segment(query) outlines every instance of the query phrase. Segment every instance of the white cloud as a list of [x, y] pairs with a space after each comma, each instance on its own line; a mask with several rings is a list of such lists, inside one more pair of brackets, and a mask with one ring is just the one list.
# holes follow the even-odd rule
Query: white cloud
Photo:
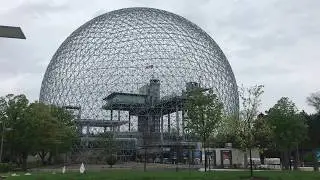
[[316, 82], [319, 75], [320, 59], [320, 1], [316, 0], [303, 1], [299, 0], [227, 0], [223, 1], [213, 0], [156, 0], [152, 1], [146, 0], [125, 0], [121, 1], [111, 0], [98, 0], [94, 1], [78, 0], [29, 0], [5, 1], [0, 8], [0, 23], [6, 25], [18, 25], [22, 27], [28, 40], [0, 39], [0, 94], [16, 92], [25, 93], [32, 99], [37, 99], [43, 74], [53, 54], [65, 38], [78, 27], [95, 16], [120, 8], [143, 6], [163, 9], [183, 16], [200, 26], [218, 43], [228, 58], [236, 76], [238, 83], [247, 85], [262, 84], [266, 85], [262, 110], [272, 106], [280, 97], [285, 96], [292, 98], [299, 107], [311, 112], [312, 108], [306, 105], [305, 98], [310, 93], [320, 89], [320, 84]]

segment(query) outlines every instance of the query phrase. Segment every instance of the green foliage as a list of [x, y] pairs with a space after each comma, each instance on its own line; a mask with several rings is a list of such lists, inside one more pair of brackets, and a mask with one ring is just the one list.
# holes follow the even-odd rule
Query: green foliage
[[11, 164], [7, 163], [0, 163], [0, 173], [3, 173], [8, 172], [12, 170], [12, 168]]
[[239, 119], [236, 117], [228, 117], [224, 116], [222, 119], [218, 128], [218, 133], [214, 140], [216, 142], [216, 146], [214, 147], [225, 147], [225, 143], [232, 143], [232, 146], [238, 148], [240, 148], [241, 147], [239, 142], [240, 142], [239, 138], [237, 135], [237, 131], [239, 127]]
[[241, 105], [240, 114], [240, 118], [239, 122], [236, 123], [236, 127], [237, 127], [236, 131], [238, 139], [243, 150], [251, 147], [255, 144], [254, 141], [254, 132], [259, 133], [264, 130], [260, 129], [254, 129], [254, 127], [258, 127], [260, 126], [255, 126], [259, 111], [258, 110], [258, 109], [261, 104], [261, 96], [264, 92], [263, 89], [264, 85], [257, 85], [247, 88], [242, 87], [241, 86], [239, 95], [242, 102]]
[[107, 164], [111, 167], [117, 162], [117, 153], [119, 149], [118, 144], [115, 138], [113, 133], [105, 133], [100, 135], [102, 136], [99, 138], [99, 142], [100, 142], [103, 148], [102, 157], [106, 160]]
[[308, 131], [308, 137], [307, 141], [304, 141], [301, 146], [312, 150], [311, 155], [310, 155], [313, 162], [314, 170], [317, 171], [319, 170], [318, 160], [316, 156], [316, 149], [320, 147], [320, 130], [319, 132], [320, 126], [320, 112], [319, 112], [315, 114], [309, 115], [304, 112], [302, 112], [301, 115], [307, 119]]
[[309, 105], [313, 106], [317, 112], [320, 112], [320, 90], [319, 92], [313, 93], [308, 97], [307, 96], [307, 101]]
[[69, 151], [72, 145], [77, 139], [77, 131], [73, 115], [66, 110], [62, 108], [54, 106], [49, 106], [50, 110], [53, 120], [56, 124], [56, 128], [55, 141], [53, 141], [53, 144], [55, 144], [55, 150], [60, 153], [64, 153]]
[[100, 135], [99, 141], [101, 145], [104, 149], [104, 153], [107, 154], [112, 154], [117, 153], [117, 152], [119, 149], [118, 144], [115, 138], [113, 133], [109, 132], [110, 133], [105, 133]]
[[261, 96], [264, 92], [263, 87], [265, 86], [261, 85], [256, 85], [248, 88], [242, 87], [241, 87], [239, 92], [240, 98], [242, 102], [241, 104], [240, 117], [241, 120], [246, 121], [247, 124], [249, 124], [249, 128], [253, 120], [257, 118], [259, 111], [258, 109], [261, 104]]
[[262, 114], [261, 113], [253, 123], [252, 136], [253, 134], [253, 146], [258, 147], [262, 153], [265, 149], [268, 149], [273, 148], [272, 140], [273, 132], [271, 127], [269, 123], [268, 124], [268, 120], [265, 115]]
[[25, 170], [26, 166], [26, 160], [28, 155], [38, 153], [44, 163], [44, 159], [49, 152], [51, 158], [54, 153], [67, 151], [71, 147], [71, 143], [76, 136], [75, 127], [73, 123], [73, 117], [68, 112], [61, 108], [47, 105], [37, 102], [29, 104], [29, 102], [24, 95], [19, 95], [15, 96], [10, 94], [0, 98], [0, 118], [3, 123], [4, 121], [5, 126], [11, 128], [12, 130], [5, 133], [6, 147], [10, 153], [9, 160], [14, 161], [21, 162]]
[[248, 88], [241, 87], [239, 93], [241, 101], [241, 107], [240, 111], [239, 118], [236, 116], [232, 116], [224, 118], [222, 125], [223, 129], [221, 130], [222, 136], [227, 137], [233, 141], [240, 149], [245, 150], [251, 147], [255, 146], [261, 148], [265, 148], [266, 144], [261, 143], [266, 142], [265, 138], [270, 137], [270, 129], [267, 123], [262, 118], [258, 118], [258, 113], [259, 113], [258, 109], [261, 103], [261, 97], [264, 91], [262, 85], [256, 85]]
[[[302, 142], [307, 139], [307, 127], [306, 120], [305, 116], [298, 112], [298, 110], [293, 102], [286, 97], [282, 97], [267, 113], [267, 118], [273, 133], [272, 134], [272, 141], [276, 150], [280, 151], [282, 155], [281, 162], [285, 169], [289, 169], [290, 153], [293, 149], [296, 149], [298, 145]], [[293, 166], [297, 167], [297, 163]]]
[[12, 131], [6, 132], [4, 138], [8, 142], [7, 146], [14, 152], [10, 155], [16, 157], [25, 169], [26, 167], [26, 159], [28, 155], [32, 150], [32, 147], [37, 143], [34, 139], [35, 135], [34, 131], [34, 122], [30, 121], [26, 118], [28, 110], [28, 105], [29, 101], [27, 99], [25, 95], [19, 95], [15, 96], [12, 94], [0, 98], [1, 119], [6, 128], [7, 127], [12, 128]]
[[313, 162], [313, 153], [311, 152], [306, 153], [303, 157], [303, 161], [306, 162]]
[[49, 152], [51, 156], [56, 154], [65, 152], [70, 150], [72, 143], [76, 136], [76, 131], [72, 115], [65, 110], [61, 108], [54, 106], [49, 106], [38, 102], [29, 104], [29, 110], [27, 114], [29, 121], [34, 121], [35, 125], [34, 126], [35, 139], [36, 143], [33, 148], [33, 152], [37, 153], [45, 164], [45, 158]]
[[277, 149], [282, 150], [287, 150], [295, 147], [304, 140], [306, 139], [307, 135], [307, 126], [305, 117], [299, 113], [294, 103], [287, 98], [288, 97], [283, 97], [269, 110], [267, 114], [268, 122], [272, 129], [273, 135], [272, 139]]
[[200, 138], [205, 147], [208, 139], [213, 136], [216, 132], [219, 125], [222, 119], [222, 113], [223, 105], [218, 99], [211, 89], [209, 92], [203, 92], [199, 89], [191, 92], [188, 95], [186, 106], [187, 112], [187, 116], [185, 124], [186, 131]]
[[[204, 148], [207, 148], [208, 144], [208, 140], [212, 140], [217, 131], [222, 119], [222, 115], [223, 105], [218, 99], [211, 89], [207, 92], [203, 92], [200, 88], [188, 93], [186, 107], [187, 111], [187, 117], [185, 123], [185, 128], [187, 132], [196, 136], [200, 138], [202, 142]], [[207, 163], [206, 152], [205, 155], [205, 172], [207, 169]]]
[[320, 126], [320, 112], [316, 113], [318, 114], [308, 115], [305, 113], [301, 114], [307, 119], [308, 131], [308, 137], [307, 146], [310, 148], [316, 148], [320, 147], [320, 130], [319, 132]]
[[113, 165], [116, 164], [117, 160], [117, 156], [113, 154], [109, 155], [107, 155], [106, 160], [107, 164], [110, 165], [111, 169]]

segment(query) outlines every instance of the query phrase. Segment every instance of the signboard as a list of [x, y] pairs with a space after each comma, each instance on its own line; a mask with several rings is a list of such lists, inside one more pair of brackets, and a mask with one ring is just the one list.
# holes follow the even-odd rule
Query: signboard
[[231, 150], [221, 150], [221, 164], [224, 166], [231, 166], [232, 164], [232, 154]]

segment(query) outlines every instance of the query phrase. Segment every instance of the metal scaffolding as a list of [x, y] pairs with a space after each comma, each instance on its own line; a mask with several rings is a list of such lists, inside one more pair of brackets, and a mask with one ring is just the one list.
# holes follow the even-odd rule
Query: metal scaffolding
[[178, 159], [179, 154], [184, 154], [184, 149], [195, 145], [196, 139], [185, 133], [184, 128], [184, 120], [186, 113], [183, 108], [185, 100], [185, 93], [193, 88], [213, 89], [223, 103], [225, 115], [233, 115], [238, 113], [239, 103], [237, 85], [231, 68], [224, 54], [211, 37], [197, 26], [181, 16], [161, 10], [149, 8], [128, 8], [110, 12], [97, 17], [87, 22], [71, 34], [61, 45], [50, 61], [43, 79], [39, 101], [65, 107], [78, 113], [77, 124], [82, 145], [80, 149], [90, 149], [90, 144], [98, 134], [106, 132], [113, 132], [120, 141], [131, 141], [136, 159], [147, 149], [153, 160], [160, 154], [162, 161], [167, 155], [174, 159]]

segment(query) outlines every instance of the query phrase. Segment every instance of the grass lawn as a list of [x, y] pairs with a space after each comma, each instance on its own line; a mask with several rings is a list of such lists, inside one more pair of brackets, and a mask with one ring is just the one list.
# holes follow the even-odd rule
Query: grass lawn
[[[201, 172], [182, 172], [162, 171], [152, 172], [132, 171], [116, 170], [111, 171], [99, 172], [89, 172], [85, 174], [74, 173], [58, 174], [41, 173], [37, 174], [33, 174], [29, 176], [22, 175], [17, 177], [10, 177], [6, 179], [10, 180], [226, 180], [249, 179], [249, 172], [209, 172], [205, 173]], [[320, 173], [312, 172], [304, 172], [266, 171], [261, 172], [254, 172], [254, 176], [261, 177], [266, 177], [271, 180], [320, 180]]]

